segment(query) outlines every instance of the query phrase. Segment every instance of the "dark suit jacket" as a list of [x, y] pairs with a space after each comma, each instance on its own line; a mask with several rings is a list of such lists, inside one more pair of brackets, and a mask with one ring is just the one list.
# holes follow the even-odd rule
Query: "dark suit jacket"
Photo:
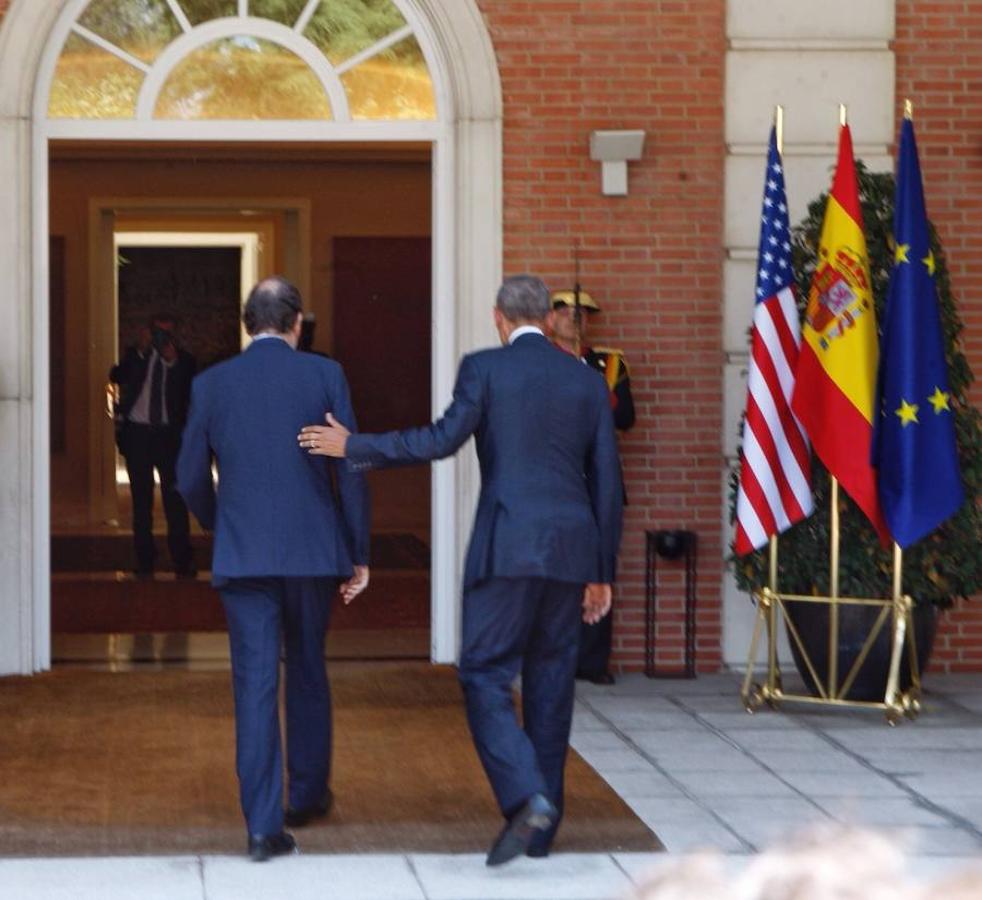
[[613, 582], [621, 529], [623, 495], [613, 420], [604, 378], [538, 335], [526, 334], [509, 346], [468, 355], [461, 361], [452, 402], [440, 420], [428, 426], [380, 435], [351, 434], [346, 445], [349, 464], [356, 469], [416, 463], [450, 456], [474, 434], [482, 478], [481, 492], [465, 568], [465, 588], [489, 577], [539, 577], [575, 583]]
[[[164, 367], [165, 401], [167, 410], [168, 424], [182, 427], [186, 421], [190, 400], [191, 384], [196, 372], [196, 361], [190, 353], [179, 349], [177, 359], [172, 367]], [[118, 413], [122, 423], [126, 421], [143, 388], [147, 375], [151, 353], [142, 354], [134, 347], [129, 347], [122, 360], [110, 370], [109, 379], [120, 386], [120, 401]]]
[[[228, 578], [257, 576], [350, 577], [353, 564], [367, 564], [369, 549], [368, 493], [364, 478], [343, 464], [307, 454], [297, 443], [297, 434], [304, 425], [322, 421], [328, 409], [349, 429], [356, 428], [347, 383], [340, 365], [322, 357], [295, 351], [282, 340], [274, 338], [254, 342], [240, 355], [206, 370], [194, 380], [191, 408], [177, 465], [178, 490], [203, 527], [214, 530], [213, 582], [220, 587]], [[217, 462], [219, 482], [216, 496], [211, 470], [212, 454]], [[331, 475], [336, 476], [336, 499]]]

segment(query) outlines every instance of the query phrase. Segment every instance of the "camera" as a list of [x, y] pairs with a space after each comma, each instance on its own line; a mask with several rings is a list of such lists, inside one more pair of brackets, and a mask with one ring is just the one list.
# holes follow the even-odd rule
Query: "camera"
[[156, 326], [152, 328], [151, 337], [153, 347], [160, 353], [169, 347], [176, 346], [176, 341], [174, 335], [168, 330]]

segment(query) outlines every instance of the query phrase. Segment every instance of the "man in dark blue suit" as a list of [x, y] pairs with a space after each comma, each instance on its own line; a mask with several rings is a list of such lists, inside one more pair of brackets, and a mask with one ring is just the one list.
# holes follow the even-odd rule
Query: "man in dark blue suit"
[[[620, 537], [623, 495], [613, 421], [606, 384], [599, 374], [553, 346], [542, 333], [550, 308], [549, 291], [537, 277], [519, 276], [507, 279], [498, 293], [494, 316], [503, 347], [470, 354], [461, 361], [452, 402], [440, 420], [428, 426], [380, 435], [352, 434], [338, 417], [328, 415], [329, 426], [307, 426], [297, 438], [309, 453], [348, 458], [352, 470], [423, 462], [450, 456], [474, 434], [482, 475], [481, 493], [465, 566], [462, 645], [459, 672], [472, 736], [506, 823], [488, 855], [488, 865], [497, 865], [522, 854], [546, 856], [562, 815], [564, 768], [572, 716], [580, 618], [593, 623], [608, 612]], [[510, 691], [516, 675], [522, 674], [523, 728], [517, 720]]]
[[[324, 643], [334, 593], [349, 603], [368, 583], [369, 511], [365, 478], [344, 466], [309, 457], [297, 448], [294, 435], [304, 423], [332, 408], [348, 429], [356, 428], [343, 369], [333, 360], [296, 351], [303, 318], [298, 290], [279, 276], [260, 281], [248, 298], [242, 318], [253, 341], [245, 352], [204, 372], [194, 381], [190, 412], [177, 465], [178, 488], [202, 526], [214, 531], [213, 583], [221, 593], [229, 628], [236, 715], [237, 774], [248, 831], [248, 855], [258, 861], [296, 849], [292, 836], [283, 830], [284, 823], [298, 826], [330, 810], [331, 702], [324, 660]], [[278, 710], [278, 688], [281, 641], [286, 650], [286, 730], [289, 779], [287, 813], [283, 809], [283, 779]], [[211, 467], [214, 457], [220, 480], [216, 494]]]
[[151, 318], [150, 327], [142, 330], [137, 345], [128, 348], [121, 361], [110, 370], [109, 380], [119, 385], [120, 397], [116, 417], [116, 440], [125, 461], [131, 490], [134, 544], [137, 578], [153, 577], [155, 561], [155, 544], [153, 531], [154, 469], [159, 474], [161, 499], [166, 517], [170, 554], [177, 577], [192, 577], [196, 574], [190, 540], [188, 511], [175, 486], [175, 466], [188, 409], [192, 381], [197, 368], [194, 356], [180, 347], [176, 334], [176, 318], [169, 313], [160, 313]]

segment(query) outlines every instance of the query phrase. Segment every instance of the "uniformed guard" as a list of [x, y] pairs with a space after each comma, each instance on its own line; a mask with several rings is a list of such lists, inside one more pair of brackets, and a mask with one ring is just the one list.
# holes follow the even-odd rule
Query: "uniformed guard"
[[[581, 359], [604, 376], [609, 388], [616, 429], [627, 432], [633, 425], [636, 418], [631, 394], [629, 369], [622, 350], [601, 346], [591, 347], [586, 345], [589, 319], [600, 311], [599, 306], [586, 291], [565, 290], [552, 293], [552, 303], [554, 312], [553, 325], [553, 340], [562, 349]], [[579, 298], [579, 313], [577, 316], [577, 294]]]
[[[600, 312], [598, 304], [585, 290], [577, 289], [554, 292], [551, 297], [553, 310], [553, 339], [558, 347], [582, 360], [588, 365], [602, 374], [607, 382], [615, 426], [620, 431], [624, 432], [631, 428], [636, 420], [627, 363], [621, 350], [603, 346], [589, 347], [586, 342], [589, 319]], [[599, 684], [613, 684], [615, 679], [608, 670], [612, 644], [612, 613], [594, 625], [582, 624], [577, 677]]]

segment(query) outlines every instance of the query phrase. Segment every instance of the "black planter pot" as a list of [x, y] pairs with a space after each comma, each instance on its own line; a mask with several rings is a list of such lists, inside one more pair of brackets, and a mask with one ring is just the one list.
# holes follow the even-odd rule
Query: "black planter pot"
[[[788, 616], [796, 628], [823, 687], [827, 687], [828, 679], [830, 607], [826, 604], [788, 601], [786, 605]], [[841, 603], [839, 607], [838, 678], [840, 686], [845, 680], [867, 639], [881, 607]], [[892, 614], [887, 619], [845, 699], [860, 701], [882, 701], [885, 695], [892, 644]], [[923, 672], [930, 657], [937, 628], [937, 608], [930, 604], [914, 605], [912, 619], [919, 671]], [[795, 664], [809, 691], [817, 697], [820, 693], [789, 630], [789, 639]], [[900, 688], [904, 692], [911, 686], [911, 675], [906, 647], [901, 659]]]

